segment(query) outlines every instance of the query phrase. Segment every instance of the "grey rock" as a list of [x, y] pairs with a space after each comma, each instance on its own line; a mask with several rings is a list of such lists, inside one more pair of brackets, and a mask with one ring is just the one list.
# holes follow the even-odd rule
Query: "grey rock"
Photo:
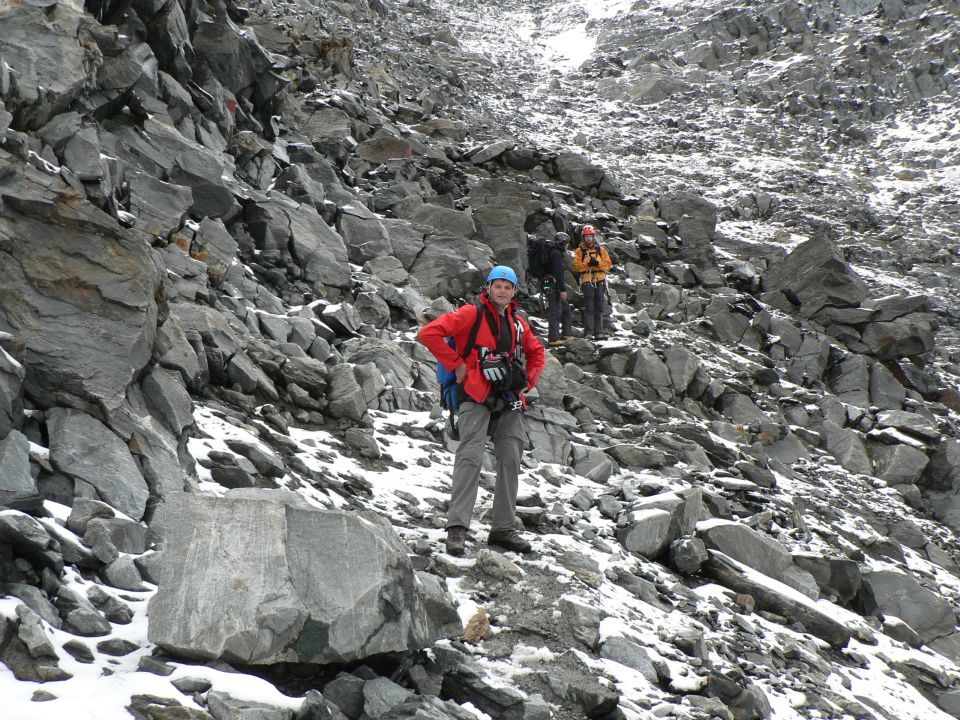
[[365, 414], [367, 409], [363, 392], [354, 375], [353, 368], [349, 365], [337, 365], [331, 369], [329, 377], [329, 384], [327, 389], [328, 411], [333, 418], [343, 418], [359, 422]]
[[149, 492], [145, 481], [125, 444], [97, 419], [83, 412], [54, 408], [47, 414], [47, 422], [50, 439], [50, 458], [54, 466], [66, 474], [90, 485], [104, 501], [137, 521], [143, 517]]
[[130, 554], [142, 554], [147, 548], [147, 528], [142, 524], [123, 518], [93, 518], [87, 524], [84, 537], [84, 541], [89, 543], [87, 539], [93, 533], [102, 533], [119, 551]]
[[605, 450], [621, 467], [658, 468], [667, 464], [666, 454], [662, 450], [630, 444], [617, 444]]
[[950, 603], [937, 594], [925, 588], [913, 577], [896, 570], [874, 570], [863, 572], [863, 582], [871, 591], [878, 609], [886, 615], [893, 615], [905, 622], [926, 642], [948, 635], [956, 630], [956, 623]]
[[[30, 109], [23, 122], [42, 124], [55, 112], [62, 110], [78, 97], [87, 78], [88, 62], [93, 61], [93, 52], [86, 49], [85, 44], [95, 47], [87, 29], [82, 23], [83, 12], [72, 6], [61, 10], [56, 24], [48, 22], [42, 9], [29, 6], [8, 8], [4, 15], [4, 31], [0, 46], [0, 55], [8, 58], [17, 74], [16, 92], [8, 97]], [[7, 85], [5, 95], [12, 90]]]
[[381, 718], [393, 708], [413, 696], [412, 691], [404, 688], [384, 677], [379, 677], [363, 683], [364, 713], [372, 719]]
[[476, 232], [476, 226], [473, 219], [472, 209], [456, 210], [429, 203], [424, 203], [413, 212], [408, 219], [417, 224], [427, 226], [433, 229], [438, 236], [461, 238], [471, 238]]
[[422, 292], [428, 296], [467, 297], [483, 280], [480, 268], [490, 268], [496, 264], [491, 248], [484, 244], [472, 241], [464, 241], [462, 237], [446, 236], [432, 236], [410, 265], [409, 272], [416, 280]]
[[133, 558], [127, 555], [121, 555], [104, 567], [100, 575], [106, 583], [112, 587], [124, 590], [135, 591], [142, 591], [146, 589], [142, 582], [142, 579]]
[[77, 497], [74, 501], [67, 522], [68, 529], [81, 536], [85, 534], [89, 522], [95, 518], [111, 518], [115, 516], [113, 508], [103, 502], [83, 497]]
[[636, 553], [650, 559], [654, 559], [664, 552], [672, 539], [670, 530], [673, 518], [670, 512], [660, 509], [651, 508], [633, 511], [627, 513], [626, 524], [617, 530], [617, 539], [628, 551]]
[[[390, 711], [381, 716], [381, 720], [472, 720], [477, 716], [456, 703], [449, 701], [444, 701], [435, 696], [427, 695], [416, 695], [394, 706]], [[549, 717], [549, 708], [544, 708], [547, 714], [539, 716], [530, 716], [530, 720], [538, 720]]]
[[670, 397], [671, 375], [667, 367], [655, 352], [648, 348], [640, 348], [633, 356], [631, 368], [631, 374], [642, 383], [658, 391], [662, 397]]
[[179, 437], [183, 430], [193, 424], [193, 403], [184, 385], [182, 377], [178, 374], [171, 371], [156, 368], [142, 380], [142, 386], [148, 403], [154, 415], [158, 417], [175, 436]]
[[549, 687], [559, 698], [575, 705], [583, 717], [601, 717], [617, 708], [620, 696], [619, 691], [612, 689], [599, 681], [596, 677], [579, 658], [572, 658], [569, 652], [565, 657], [571, 657], [572, 662], [576, 667], [572, 673], [549, 674], [546, 679]]
[[708, 548], [718, 550], [737, 561], [789, 586], [810, 598], [816, 599], [819, 593], [817, 583], [812, 575], [795, 564], [789, 552], [777, 541], [742, 524], [724, 520], [711, 520], [704, 526], [698, 527], [697, 533], [704, 541]]
[[692, 537], [681, 537], [671, 543], [669, 549], [669, 564], [682, 575], [695, 575], [699, 573], [702, 566], [710, 558], [705, 545], [700, 538]]
[[39, 569], [47, 568], [59, 576], [63, 569], [64, 565], [59, 543], [54, 539], [40, 522], [28, 515], [16, 510], [6, 510], [0, 516], [0, 540], [12, 548], [14, 555], [27, 560]]
[[869, 390], [870, 394], [870, 403], [881, 410], [900, 410], [903, 406], [903, 402], [906, 396], [906, 390], [889, 369], [880, 363], [874, 363], [871, 369]]
[[792, 558], [797, 566], [811, 573], [822, 593], [828, 597], [833, 596], [842, 604], [850, 603], [860, 592], [863, 583], [861, 573], [858, 565], [855, 561], [844, 558], [826, 557], [805, 553], [795, 553]]
[[197, 256], [206, 264], [211, 283], [215, 286], [219, 285], [236, 258], [238, 247], [236, 240], [228, 232], [221, 219], [217, 218], [206, 217], [201, 221], [198, 234], [193, 241], [197, 249]]
[[889, 410], [877, 413], [877, 428], [895, 428], [928, 441], [935, 440], [940, 437], [940, 432], [935, 422], [921, 414], [897, 410]]
[[[42, 406], [74, 404], [80, 407], [117, 404], [122, 398], [126, 387], [148, 360], [156, 332], [157, 307], [156, 299], [161, 274], [142, 235], [120, 229], [113, 219], [89, 203], [82, 203], [74, 190], [55, 177], [13, 162], [10, 155], [0, 150], [0, 166], [15, 170], [17, 181], [5, 183], [0, 229], [4, 261], [0, 261], [0, 329], [14, 334], [24, 343], [25, 393]], [[55, 230], [48, 222], [56, 217]], [[59, 281], [70, 276], [71, 282]]]
[[[302, 662], [348, 662], [374, 654], [420, 648], [436, 640], [438, 625], [425, 611], [422, 592], [416, 582], [405, 547], [387, 522], [376, 515], [312, 509], [291, 493], [257, 490], [229, 493], [223, 498], [177, 494], [170, 496], [162, 509], [163, 565], [159, 591], [149, 602], [149, 639], [171, 652], [189, 657], [218, 658], [252, 664], [266, 664], [287, 660]], [[228, 539], [236, 551], [228, 565], [210, 566], [205, 558]], [[245, 592], [225, 594], [216, 589], [230, 583], [243, 585]], [[186, 528], [200, 526], [208, 529], [203, 536], [190, 535]], [[211, 581], [211, 568], [221, 567], [222, 582]], [[385, 618], [383, 607], [392, 608]]]
[[34, 586], [23, 583], [3, 583], [0, 588], [4, 594], [20, 599], [27, 607], [53, 627], [60, 628], [62, 623], [55, 607], [49, 600], [44, 592]]
[[322, 321], [328, 326], [333, 329], [338, 336], [352, 336], [357, 332], [361, 324], [361, 320], [358, 314], [352, 305], [341, 303], [324, 307], [321, 316]]
[[395, 255], [405, 269], [409, 270], [425, 244], [424, 238], [427, 228], [416, 225], [406, 220], [388, 218], [381, 221], [388, 232]]
[[925, 295], [914, 295], [910, 296], [892, 296], [876, 300], [872, 303], [875, 313], [872, 320], [876, 322], [882, 322], [891, 321], [913, 313], [925, 313], [931, 311], [930, 298]]
[[643, 646], [622, 636], [613, 636], [605, 639], [599, 649], [599, 657], [612, 660], [637, 671], [651, 684], [657, 684], [659, 679], [656, 669], [649, 654]]
[[928, 455], [920, 450], [905, 444], [891, 445], [878, 445], [870, 446], [869, 453], [872, 461], [874, 474], [891, 485], [899, 485], [915, 483], [920, 479], [929, 461]]
[[126, 625], [132, 622], [134, 615], [132, 608], [120, 599], [106, 591], [101, 585], [93, 584], [87, 589], [87, 597], [106, 619], [112, 623]]
[[664, 350], [664, 362], [668, 368], [672, 385], [677, 394], [681, 394], [685, 392], [692, 382], [700, 363], [696, 355], [684, 348], [672, 346]]
[[960, 489], [960, 441], [953, 439], [946, 439], [939, 444], [929, 456], [929, 463], [923, 474], [920, 484], [925, 487], [940, 490]]
[[516, 145], [515, 141], [509, 140], [501, 140], [485, 146], [469, 154], [469, 158], [471, 162], [477, 165], [484, 163], [497, 158], [506, 152], [513, 149]]
[[[22, 418], [23, 402], [23, 383], [26, 373], [24, 366], [12, 357], [4, 348], [0, 346], [0, 439], [4, 438], [11, 430], [20, 426]], [[1, 334], [0, 339], [4, 339]], [[0, 461], [0, 466], [4, 465]]]
[[153, 656], [144, 655], [138, 660], [137, 671], [146, 672], [163, 677], [167, 677], [175, 671], [176, 667], [173, 665]]
[[94, 662], [95, 658], [93, 651], [83, 642], [79, 640], [73, 639], [63, 644], [63, 649], [75, 659], [79, 662], [87, 664]]
[[60, 659], [51, 640], [44, 629], [40, 616], [25, 605], [17, 605], [16, 614], [19, 620], [19, 626], [17, 630], [17, 636], [23, 643], [30, 657], [37, 659], [43, 658]]
[[763, 288], [766, 294], [787, 291], [799, 300], [801, 312], [809, 318], [828, 305], [838, 307], [857, 307], [867, 298], [867, 289], [862, 280], [852, 269], [843, 257], [842, 252], [835, 242], [825, 234], [821, 233], [800, 245], [783, 259], [773, 264], [763, 275]]
[[561, 615], [568, 626], [574, 638], [592, 652], [596, 650], [600, 637], [600, 624], [604, 615], [597, 609], [568, 598], [562, 598], [559, 604]]
[[0, 440], [0, 499], [0, 506], [11, 507], [37, 496], [37, 488], [36, 483], [30, 471], [30, 461], [29, 454], [30, 442], [23, 434], [16, 430], [9, 430], [8, 434]]
[[135, 172], [129, 177], [130, 211], [137, 216], [137, 228], [151, 237], [167, 238], [182, 226], [184, 220], [193, 205], [193, 193], [192, 188], [165, 182], [144, 172]]
[[862, 408], [867, 408], [870, 404], [869, 390], [870, 386], [870, 369], [867, 359], [860, 355], [851, 355], [831, 368], [827, 375], [827, 380], [840, 401], [849, 404]]
[[227, 439], [226, 443], [230, 449], [251, 461], [259, 473], [269, 477], [282, 477], [285, 473], [285, 467], [283, 461], [273, 450], [263, 443], [253, 443], [237, 439]]
[[822, 431], [822, 444], [836, 459], [843, 468], [853, 473], [866, 474], [871, 474], [872, 468], [864, 443], [859, 433], [851, 429], [842, 428], [827, 419], [823, 424]]
[[869, 352], [881, 360], [889, 360], [923, 354], [932, 350], [934, 346], [934, 339], [932, 330], [928, 322], [913, 320], [909, 316], [888, 322], [872, 322], [863, 331], [861, 337]]
[[342, 671], [338, 676], [326, 684], [323, 689], [323, 696], [335, 705], [349, 718], [358, 718], [363, 711], [364, 703], [364, 696], [363, 689], [365, 681], [361, 678]]
[[[158, 330], [154, 351], [155, 356], [162, 367], [178, 371], [186, 384], [192, 387], [205, 371], [206, 367], [205, 357], [201, 360], [176, 317], [171, 315]], [[199, 343], [200, 335], [196, 334]]]
[[224, 692], [214, 690], [207, 693], [206, 700], [210, 713], [215, 720], [293, 720], [294, 713], [292, 709], [278, 707], [255, 701], [236, 699]]
[[386, 256], [392, 256], [393, 252], [389, 233], [378, 218], [364, 206], [358, 203], [342, 208], [339, 220], [339, 231], [348, 249], [350, 261], [359, 265]]
[[109, 634], [112, 628], [110, 624], [88, 599], [71, 588], [63, 586], [54, 601], [63, 620], [63, 628], [69, 632], [82, 636], [100, 636]]

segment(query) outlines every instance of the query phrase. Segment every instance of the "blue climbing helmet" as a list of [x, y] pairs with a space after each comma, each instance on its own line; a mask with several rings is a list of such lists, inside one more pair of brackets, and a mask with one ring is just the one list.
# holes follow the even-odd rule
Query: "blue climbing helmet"
[[518, 286], [517, 276], [514, 270], [508, 266], [498, 265], [493, 268], [488, 275], [486, 281], [488, 285], [494, 280], [501, 279], [509, 281], [516, 287]]

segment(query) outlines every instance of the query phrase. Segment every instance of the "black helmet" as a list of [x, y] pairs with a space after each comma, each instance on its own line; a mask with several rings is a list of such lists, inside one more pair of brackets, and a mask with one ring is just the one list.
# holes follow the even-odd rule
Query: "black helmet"
[[553, 239], [553, 243], [558, 246], [561, 247], [568, 245], [571, 239], [569, 235], [565, 232], [560, 231], [556, 233]]

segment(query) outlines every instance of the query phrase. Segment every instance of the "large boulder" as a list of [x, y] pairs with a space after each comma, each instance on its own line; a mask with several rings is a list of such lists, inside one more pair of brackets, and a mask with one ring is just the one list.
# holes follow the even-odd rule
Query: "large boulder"
[[955, 631], [956, 623], [951, 604], [936, 593], [924, 587], [913, 577], [902, 572], [894, 570], [876, 570], [863, 572], [863, 582], [870, 590], [879, 611], [886, 615], [892, 615], [907, 623], [920, 637], [924, 642], [929, 642], [937, 638], [947, 636]]
[[47, 414], [47, 426], [49, 437], [50, 460], [55, 469], [76, 481], [78, 495], [88, 495], [92, 490], [102, 500], [136, 520], [143, 518], [149, 493], [147, 484], [125, 443], [99, 420], [83, 412], [54, 407]]
[[35, 125], [42, 124], [53, 114], [66, 108], [75, 101], [89, 80], [89, 73], [97, 53], [84, 16], [82, 3], [59, 3], [46, 7], [34, 4], [12, 2], [0, 4], [0, 54], [14, 71], [16, 79], [12, 92], [4, 92], [5, 100], [15, 108], [30, 108], [25, 119]]
[[24, 348], [22, 360], [26, 370], [24, 386], [26, 397], [41, 407], [68, 405], [84, 409], [100, 406], [114, 406], [122, 400], [127, 386], [149, 360], [156, 332], [160, 271], [143, 236], [121, 229], [113, 219], [94, 206], [56, 176], [46, 175], [0, 151], [0, 266], [0, 330], [15, 335]]
[[178, 494], [169, 497], [158, 520], [163, 550], [159, 588], [149, 605], [149, 640], [180, 656], [267, 665], [279, 662], [348, 663], [379, 653], [412, 651], [429, 645], [458, 623], [448, 596], [439, 599], [435, 588], [426, 588], [410, 565], [407, 549], [386, 519], [375, 514], [316, 509], [297, 496], [284, 491], [248, 490], [230, 492], [224, 497]]
[[344, 287], [349, 284], [348, 250], [341, 236], [328, 226], [312, 206], [299, 204], [275, 192], [268, 201], [261, 202], [248, 209], [247, 216], [251, 232], [263, 259], [277, 264], [298, 266], [304, 279], [309, 283]]
[[784, 258], [770, 267], [763, 275], [764, 298], [768, 298], [771, 294], [781, 292], [793, 302], [799, 302], [801, 314], [809, 318], [825, 307], [858, 307], [867, 297], [867, 290], [863, 281], [844, 259], [842, 251], [832, 239], [822, 233], [800, 245]]
[[772, 538], [762, 534], [743, 524], [731, 521], [714, 519], [706, 521], [697, 525], [697, 533], [704, 541], [708, 548], [717, 550], [739, 562], [795, 589], [812, 599], [816, 599], [819, 593], [818, 586], [813, 576], [795, 564], [791, 555], [782, 545]]
[[431, 236], [410, 267], [410, 274], [417, 280], [424, 295], [428, 297], [446, 295], [463, 298], [483, 284], [485, 272], [496, 264], [494, 256], [488, 245], [451, 236]]

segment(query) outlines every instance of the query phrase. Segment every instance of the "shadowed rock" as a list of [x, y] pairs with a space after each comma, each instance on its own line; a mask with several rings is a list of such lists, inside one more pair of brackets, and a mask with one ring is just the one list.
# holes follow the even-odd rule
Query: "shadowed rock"
[[845, 307], [856, 307], [867, 298], [867, 290], [863, 281], [852, 269], [844, 258], [842, 252], [835, 242], [823, 233], [797, 247], [787, 257], [773, 265], [763, 276], [763, 288], [766, 294], [781, 292], [799, 302], [801, 314], [810, 317], [826, 306]]

